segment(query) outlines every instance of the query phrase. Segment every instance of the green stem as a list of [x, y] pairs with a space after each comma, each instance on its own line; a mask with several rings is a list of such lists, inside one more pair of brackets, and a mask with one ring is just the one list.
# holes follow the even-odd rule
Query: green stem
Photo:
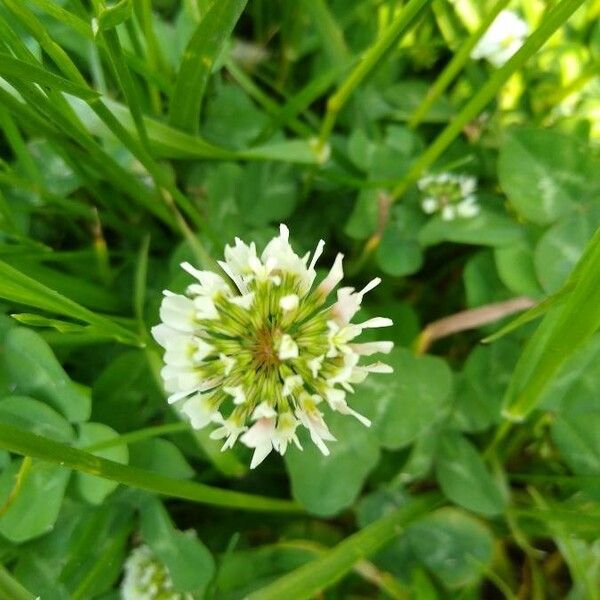
[[432, 493], [415, 499], [374, 522], [346, 539], [329, 551], [321, 558], [310, 562], [285, 575], [263, 588], [247, 596], [245, 600], [279, 600], [283, 598], [294, 598], [294, 600], [302, 600], [312, 598], [322, 590], [332, 585], [350, 571], [358, 561], [376, 552], [401, 533], [409, 523], [427, 514], [441, 504], [440, 494]]
[[0, 600], [34, 600], [34, 596], [25, 589], [9, 572], [4, 566], [0, 565]]
[[393, 202], [399, 199], [424, 171], [429, 168], [450, 144], [460, 135], [464, 126], [479, 114], [493, 98], [498, 91], [511, 75], [517, 71], [583, 3], [586, 0], [564, 0], [550, 12], [538, 28], [533, 32], [519, 51], [504, 65], [496, 71], [454, 118], [450, 123], [411, 167], [405, 177], [392, 191], [391, 198]]
[[122, 484], [171, 497], [178, 498], [213, 506], [243, 510], [267, 512], [299, 513], [303, 510], [294, 502], [221, 489], [195, 482], [166, 477], [153, 472], [125, 465], [98, 457], [86, 452], [38, 435], [33, 434], [5, 424], [0, 424], [0, 447], [12, 452], [68, 467], [75, 470], [118, 482]]
[[352, 71], [328, 100], [326, 112], [322, 125], [319, 138], [319, 148], [322, 149], [326, 145], [335, 124], [337, 116], [348, 100], [353, 92], [378, 64], [383, 57], [391, 48], [419, 15], [424, 7], [429, 4], [432, 0], [410, 0], [388, 27], [372, 46], [368, 48]]
[[85, 452], [93, 453], [108, 448], [119, 445], [132, 444], [149, 438], [161, 436], [167, 434], [178, 433], [190, 430], [190, 423], [182, 422], [176, 422], [163, 425], [144, 428], [95, 443], [84, 448]]
[[510, 0], [499, 0], [494, 6], [490, 12], [482, 22], [479, 28], [471, 34], [451, 60], [429, 89], [427, 94], [422, 103], [418, 106], [408, 122], [408, 126], [413, 129], [417, 127], [422, 121], [431, 107], [461, 71], [470, 58], [471, 51], [498, 15], [510, 2]]

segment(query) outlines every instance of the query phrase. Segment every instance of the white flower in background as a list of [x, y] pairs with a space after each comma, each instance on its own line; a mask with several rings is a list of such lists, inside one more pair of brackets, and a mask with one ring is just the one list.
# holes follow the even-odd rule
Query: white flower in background
[[500, 67], [506, 63], [522, 46], [528, 34], [529, 30], [527, 23], [515, 13], [506, 9], [499, 14], [471, 52], [471, 58], [476, 60], [481, 59], [486, 59], [496, 67]]
[[166, 567], [157, 559], [148, 546], [142, 545], [133, 550], [124, 564], [124, 576], [121, 586], [121, 599], [126, 600], [193, 600], [193, 594], [187, 593], [175, 592], [172, 580]]
[[475, 177], [464, 175], [457, 175], [450, 173], [442, 173], [435, 175], [428, 175], [421, 178], [417, 185], [422, 194], [421, 208], [427, 214], [440, 213], [442, 219], [449, 221], [458, 218], [471, 218], [477, 215], [480, 209], [475, 193], [477, 185], [477, 181]]
[[326, 456], [329, 452], [325, 442], [335, 441], [324, 420], [323, 407], [354, 417], [369, 427], [370, 421], [349, 406], [347, 396], [370, 372], [389, 373], [393, 369], [384, 363], [358, 364], [360, 357], [391, 350], [392, 342], [354, 343], [364, 329], [390, 326], [392, 321], [386, 318], [374, 318], [360, 324], [351, 323], [366, 293], [381, 282], [376, 278], [359, 291], [349, 287], [338, 289], [336, 302], [326, 307], [327, 297], [343, 278], [342, 257], [339, 253], [329, 273], [318, 286], [313, 287], [316, 276], [315, 265], [323, 250], [324, 242], [319, 243], [314, 253], [299, 257], [291, 248], [287, 226], [280, 225], [280, 234], [269, 242], [259, 258], [255, 247], [236, 239], [235, 246], [225, 248], [225, 260], [219, 263], [232, 282], [212, 272], [197, 270], [185, 262], [181, 266], [198, 281], [187, 288], [185, 296], [165, 291], [160, 311], [162, 323], [152, 329], [153, 337], [165, 350], [162, 375], [170, 404], [175, 402], [197, 430], [214, 423], [211, 438], [224, 440], [223, 450], [232, 447], [238, 439], [254, 451], [250, 468], [255, 468], [273, 449], [283, 455], [291, 443], [302, 449], [296, 431], [299, 426], [306, 427], [312, 440]]

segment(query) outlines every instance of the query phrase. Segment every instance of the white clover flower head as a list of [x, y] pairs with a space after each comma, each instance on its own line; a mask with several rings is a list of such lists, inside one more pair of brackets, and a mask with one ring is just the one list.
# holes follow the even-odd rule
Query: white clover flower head
[[173, 583], [167, 568], [157, 559], [148, 546], [142, 545], [133, 550], [124, 564], [124, 576], [121, 586], [121, 599], [126, 600], [193, 600], [192, 594], [174, 591]]
[[433, 175], [429, 174], [421, 178], [417, 184], [422, 195], [421, 204], [422, 211], [430, 216], [438, 212], [443, 220], [450, 221], [458, 217], [467, 219], [476, 216], [480, 209], [475, 194], [477, 187], [477, 179], [471, 176], [448, 173], [442, 173]]
[[509, 10], [505, 10], [500, 12], [491, 25], [480, 39], [471, 52], [471, 58], [475, 60], [485, 59], [496, 67], [500, 67], [506, 63], [522, 46], [529, 32], [529, 28], [526, 22], [519, 16], [515, 13]]
[[210, 438], [224, 440], [223, 449], [231, 448], [237, 440], [254, 450], [251, 468], [255, 468], [273, 449], [283, 455], [291, 443], [302, 449], [297, 436], [297, 427], [308, 428], [311, 439], [324, 454], [330, 453], [325, 442], [335, 441], [325, 422], [321, 407], [354, 417], [367, 426], [371, 423], [348, 405], [347, 394], [370, 373], [390, 373], [392, 368], [382, 363], [359, 365], [360, 358], [378, 352], [389, 353], [393, 347], [391, 342], [356, 343], [355, 339], [367, 328], [391, 326], [392, 320], [385, 318], [374, 318], [358, 325], [350, 322], [360, 308], [364, 295], [381, 282], [376, 278], [359, 291], [347, 286], [338, 290], [336, 302], [327, 305], [327, 297], [343, 278], [342, 257], [339, 253], [329, 273], [318, 286], [314, 286], [316, 262], [323, 250], [324, 242], [320, 241], [314, 253], [300, 257], [292, 250], [286, 225], [280, 225], [280, 234], [269, 242], [261, 255], [257, 254], [254, 244], [248, 245], [236, 238], [234, 247], [226, 246], [224, 262], [219, 263], [232, 282], [212, 272], [196, 270], [186, 263], [181, 266], [199, 282], [189, 285], [184, 296], [165, 291], [160, 311], [161, 323], [152, 329], [153, 337], [165, 349], [162, 375], [169, 403], [174, 403], [197, 430], [215, 424]]

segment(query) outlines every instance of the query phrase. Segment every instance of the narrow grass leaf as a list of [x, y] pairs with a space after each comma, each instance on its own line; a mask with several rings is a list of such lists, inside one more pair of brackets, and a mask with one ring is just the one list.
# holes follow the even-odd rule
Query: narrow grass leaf
[[52, 463], [56, 463], [75, 470], [112, 480], [128, 486], [138, 488], [167, 496], [219, 507], [250, 511], [296, 513], [301, 512], [301, 507], [290, 501], [226, 490], [199, 483], [163, 476], [153, 472], [131, 467], [95, 456], [89, 453], [49, 439], [35, 435], [8, 425], [0, 424], [0, 447], [12, 452]]
[[74, 95], [85, 100], [90, 100], [99, 96], [97, 92], [88, 87], [79, 85], [55, 74], [44, 68], [36, 66], [30, 63], [2, 54], [0, 57], [0, 76], [7, 78], [11, 78], [15, 77], [27, 80], [34, 83]]
[[235, 26], [248, 0], [221, 0], [213, 4], [196, 28], [184, 52], [170, 106], [169, 124], [183, 131], [195, 134], [199, 129], [200, 111], [206, 85], [214, 64]]
[[284, 598], [294, 598], [294, 600], [304, 600], [314, 597], [347, 574], [359, 560], [372, 555], [401, 533], [408, 524], [429, 513], [441, 503], [439, 494], [425, 494], [372, 523], [360, 531], [352, 535], [324, 554], [322, 558], [309, 562], [265, 587], [246, 596], [246, 600], [280, 600]]
[[135, 345], [141, 345], [138, 336], [106, 317], [96, 314], [50, 288], [29, 277], [23, 273], [5, 263], [0, 260], [0, 297], [7, 300], [65, 316], [97, 326], [102, 331], [125, 343]]
[[565, 362], [573, 353], [590, 339], [600, 326], [600, 228], [589, 243], [580, 261], [566, 284], [573, 288], [567, 298], [547, 315], [527, 344], [518, 362], [505, 399], [505, 416], [512, 420], [523, 420], [538, 404], [544, 391]]

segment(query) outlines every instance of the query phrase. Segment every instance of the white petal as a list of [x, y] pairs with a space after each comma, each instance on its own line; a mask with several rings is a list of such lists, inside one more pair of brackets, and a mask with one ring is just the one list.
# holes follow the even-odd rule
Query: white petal
[[299, 356], [299, 350], [297, 345], [290, 335], [284, 334], [281, 338], [278, 352], [278, 356], [280, 360], [284, 360], [296, 358]]
[[376, 317], [368, 320], [358, 325], [361, 329], [372, 328], [378, 328], [392, 326], [393, 322], [391, 319], [383, 317]]
[[267, 402], [263, 401], [257, 406], [253, 412], [252, 417], [253, 420], [256, 420], [268, 418], [269, 419], [275, 417], [277, 413]]
[[168, 294], [163, 299], [160, 308], [160, 317], [162, 322], [173, 329], [182, 332], [193, 332], [197, 327], [195, 322], [196, 310], [193, 301], [183, 295], [177, 294]]
[[299, 299], [298, 295], [294, 294], [290, 294], [285, 296], [280, 299], [279, 304], [282, 310], [286, 311], [290, 311], [294, 310], [298, 307], [299, 303]]
[[312, 258], [311, 262], [308, 268], [312, 271], [313, 270], [319, 257], [322, 255], [324, 246], [325, 246], [325, 242], [321, 239], [318, 243]]
[[253, 303], [255, 294], [251, 291], [250, 293], [244, 294], [240, 296], [233, 296], [229, 298], [229, 302], [230, 302], [246, 310], [250, 309]]
[[439, 204], [438, 200], [432, 197], [427, 197], [422, 200], [421, 205], [423, 211], [427, 214], [432, 214], [439, 209]]
[[369, 342], [357, 344], [351, 344], [351, 348], [360, 355], [369, 356], [376, 353], [383, 353], [388, 354], [392, 349], [394, 344], [390, 341], [377, 341], [375, 342]]
[[317, 288], [317, 292], [326, 298], [332, 290], [338, 285], [343, 278], [344, 275], [343, 270], [343, 262], [344, 254], [338, 253], [329, 272]]
[[312, 359], [308, 362], [308, 366], [311, 372], [312, 376], [316, 378], [318, 375], [318, 373], [322, 367], [322, 364], [325, 358], [325, 354]]
[[235, 387], [228, 386], [224, 386], [223, 391], [227, 394], [232, 396], [234, 404], [237, 405], [244, 404], [246, 401], [246, 396], [242, 386], [233, 386]]
[[450, 221], [454, 219], [456, 216], [456, 210], [454, 206], [450, 205], [447, 205], [443, 207], [442, 212], [442, 219], [446, 221]]
[[214, 419], [215, 415], [218, 411], [211, 405], [210, 401], [205, 395], [197, 394], [185, 402], [180, 411], [189, 417], [191, 424], [194, 429], [201, 429], [205, 427]]
[[153, 337], [159, 345], [165, 348], [170, 341], [182, 337], [182, 333], [162, 323], [151, 328], [151, 333]]
[[284, 398], [292, 394], [294, 390], [302, 387], [303, 383], [301, 376], [297, 375], [293, 375], [285, 378], [283, 383], [282, 390], [282, 394]]

